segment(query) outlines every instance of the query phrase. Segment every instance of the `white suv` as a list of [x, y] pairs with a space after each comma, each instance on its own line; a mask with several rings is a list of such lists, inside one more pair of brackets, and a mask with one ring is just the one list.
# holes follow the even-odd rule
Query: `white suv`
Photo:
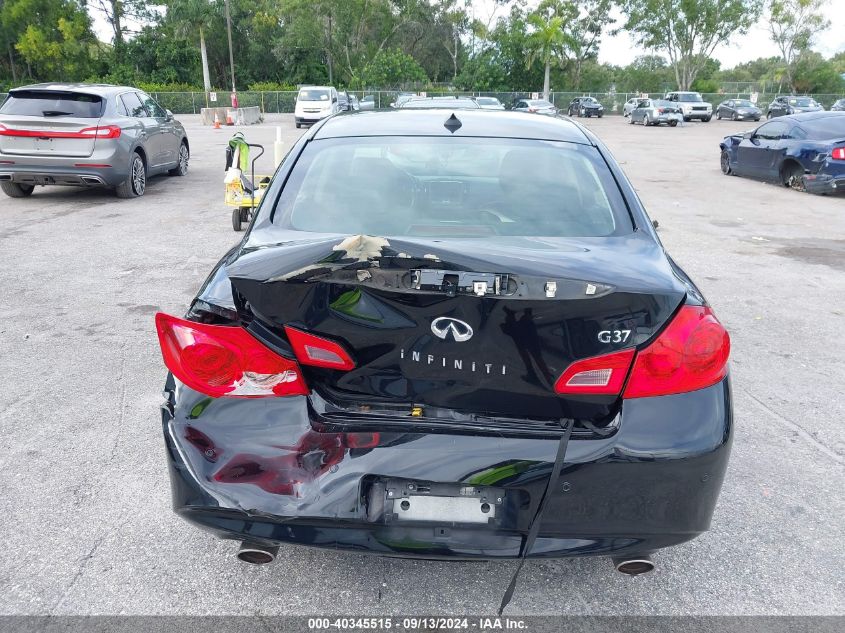
[[677, 91], [667, 93], [665, 99], [676, 103], [681, 110], [683, 115], [684, 121], [689, 121], [693, 119], [699, 119], [705, 122], [709, 122], [713, 114], [713, 108], [712, 104], [704, 101], [700, 93], [694, 92]]
[[311, 124], [341, 111], [336, 88], [331, 86], [305, 86], [300, 88], [296, 101], [294, 114], [296, 127], [300, 128], [303, 123]]

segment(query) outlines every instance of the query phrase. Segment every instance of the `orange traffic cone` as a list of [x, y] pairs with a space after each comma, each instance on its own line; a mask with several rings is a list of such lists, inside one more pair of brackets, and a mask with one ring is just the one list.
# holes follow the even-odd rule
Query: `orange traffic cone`
[[226, 121], [226, 125], [228, 126], [232, 126], [234, 125], [234, 121], [232, 117], [231, 111], [227, 110]]
[[220, 121], [217, 112], [215, 112], [214, 119], [213, 128], [216, 129], [220, 129], [221, 127]]

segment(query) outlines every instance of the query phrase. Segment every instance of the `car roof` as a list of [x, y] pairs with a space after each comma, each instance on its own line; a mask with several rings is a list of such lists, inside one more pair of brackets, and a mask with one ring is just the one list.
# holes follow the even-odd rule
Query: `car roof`
[[[440, 108], [435, 110], [417, 109], [401, 109], [390, 111], [361, 112], [328, 118], [314, 132], [313, 139], [373, 136], [414, 136], [519, 138], [528, 139], [561, 141], [585, 144], [593, 144], [591, 140], [579, 125], [567, 118], [555, 118], [514, 111], [473, 110]], [[459, 120], [462, 125], [453, 133], [443, 125], [452, 115]]]
[[814, 121], [831, 118], [845, 117], [845, 112], [829, 111], [819, 111], [815, 112], [808, 112], [778, 117], [771, 121], [792, 121], [796, 123]]
[[128, 86], [123, 86], [108, 84], [78, 83], [38, 83], [14, 88], [9, 91], [12, 94], [19, 91], [51, 91], [74, 92], [104, 96], [119, 94], [128, 91], [136, 91], [141, 89]]

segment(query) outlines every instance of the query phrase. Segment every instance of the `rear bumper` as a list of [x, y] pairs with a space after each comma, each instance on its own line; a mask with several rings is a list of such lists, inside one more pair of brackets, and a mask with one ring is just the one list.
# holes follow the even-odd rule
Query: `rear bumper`
[[[490, 435], [418, 432], [409, 424], [408, 432], [380, 433], [376, 446], [349, 440], [350, 434], [316, 432], [320, 422], [305, 397], [265, 400], [210, 400], [180, 385], [172, 391], [162, 413], [175, 511], [189, 522], [224, 539], [297, 544], [424, 558], [515, 558], [546, 484], [557, 447], [556, 439], [512, 438]], [[690, 540], [708, 529], [727, 464], [731, 441], [732, 411], [728, 379], [712, 387], [683, 395], [625, 401], [616, 434], [604, 439], [571, 439], [558, 489], [553, 492], [532, 557], [641, 554]], [[368, 494], [372, 481], [387, 477], [504, 488], [505, 501], [498, 525], [403, 523], [368, 518]]]
[[2, 155], [4, 163], [0, 163], [0, 180], [12, 181], [20, 184], [41, 185], [65, 185], [91, 187], [115, 187], [128, 179], [128, 159], [121, 158], [119, 154], [99, 155], [95, 153], [92, 157], [77, 158], [37, 157]]
[[828, 173], [806, 174], [803, 178], [804, 187], [807, 192], [817, 194], [836, 194], [841, 195], [845, 194], [845, 169], [842, 173]]

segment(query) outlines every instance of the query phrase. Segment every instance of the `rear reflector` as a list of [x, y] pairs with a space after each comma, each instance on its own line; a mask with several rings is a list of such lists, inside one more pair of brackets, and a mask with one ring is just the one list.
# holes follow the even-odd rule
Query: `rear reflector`
[[343, 370], [350, 370], [355, 367], [355, 363], [341, 345], [332, 341], [285, 325], [285, 330], [289, 341], [297, 358], [301, 364], [306, 365]]
[[304, 395], [309, 392], [296, 361], [282, 357], [267, 348], [241, 327], [202, 324], [159, 313], [156, 316], [156, 325], [164, 362], [176, 378], [195, 391], [214, 397], [241, 397], [245, 398]]
[[845, 147], [840, 147], [832, 149], [831, 156], [834, 160], [845, 160]]
[[647, 347], [637, 353], [624, 394], [624, 398], [634, 398], [665, 395], [693, 391], [713, 385], [723, 379], [727, 372], [727, 363], [730, 351], [730, 337], [709, 307], [684, 305], [661, 335]]
[[74, 165], [75, 167], [90, 168], [109, 168], [112, 166], [108, 164], [86, 163], [79, 163]]
[[591, 395], [618, 395], [621, 391], [627, 377], [635, 351], [632, 347], [631, 349], [621, 351], [577, 361], [569, 366], [558, 379], [555, 385], [555, 391], [559, 394], [574, 395], [578, 394]]

